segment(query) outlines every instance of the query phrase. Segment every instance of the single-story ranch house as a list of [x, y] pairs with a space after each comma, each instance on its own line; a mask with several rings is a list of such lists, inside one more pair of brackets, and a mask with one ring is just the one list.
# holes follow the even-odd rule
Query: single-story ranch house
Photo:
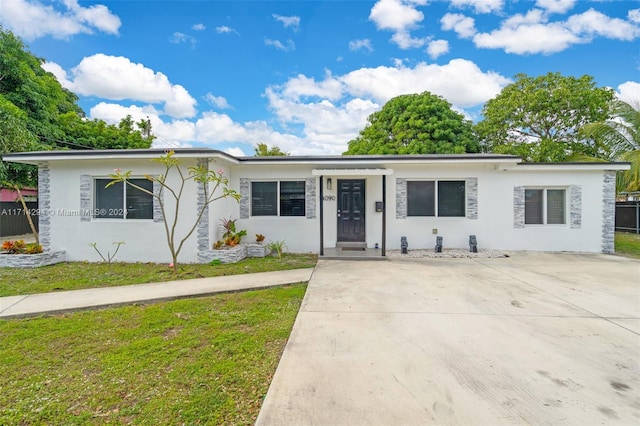
[[[221, 238], [220, 221], [225, 218], [237, 219], [237, 229], [246, 229], [248, 234], [243, 241], [252, 242], [254, 234], [264, 234], [268, 241], [284, 240], [289, 252], [314, 252], [322, 255], [341, 246], [379, 248], [381, 254], [401, 248], [401, 237], [407, 237], [409, 249], [434, 249], [437, 235], [443, 237], [444, 248], [469, 248], [469, 235], [476, 235], [480, 249], [594, 252], [612, 253], [614, 236], [615, 180], [616, 171], [629, 169], [628, 163], [525, 163], [517, 156], [487, 154], [431, 155], [237, 157], [212, 149], [175, 149], [175, 157], [183, 161], [183, 167], [205, 165], [210, 169], [222, 171], [229, 179], [229, 186], [241, 195], [239, 203], [229, 197], [212, 203], [180, 254], [181, 262], [205, 262], [213, 244]], [[162, 217], [153, 197], [120, 184], [105, 188], [114, 169], [131, 170], [138, 183], [157, 191], [143, 176], [161, 174], [164, 166], [152, 160], [165, 154], [163, 149], [140, 150], [50, 151], [7, 154], [4, 161], [32, 164], [39, 166], [40, 238], [45, 250], [64, 250], [69, 261], [100, 260], [89, 244], [94, 242], [104, 249], [113, 250], [112, 242], [124, 241], [117, 261], [170, 262]], [[183, 195], [178, 235], [184, 235], [195, 222], [198, 205], [204, 192], [201, 184], [190, 181]], [[174, 186], [179, 181], [175, 174], [168, 176], [167, 183]]]

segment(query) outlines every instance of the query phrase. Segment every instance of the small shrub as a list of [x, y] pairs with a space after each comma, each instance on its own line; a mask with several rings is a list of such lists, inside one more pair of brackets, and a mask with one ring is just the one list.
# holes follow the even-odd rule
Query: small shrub
[[256, 234], [256, 241], [257, 243], [261, 243], [265, 240], [265, 236], [262, 234]]
[[40, 244], [34, 243], [25, 244], [24, 240], [18, 240], [12, 241], [7, 239], [2, 245], [2, 252], [9, 254], [36, 254], [44, 252]]
[[219, 259], [214, 259], [208, 264], [211, 266], [217, 266], [222, 264], [222, 261]]
[[26, 254], [38, 254], [43, 252], [42, 246], [39, 244], [35, 243], [31, 243], [26, 245], [24, 252]]
[[281, 240], [283, 241], [273, 241], [268, 244], [267, 247], [269, 249], [273, 252], [277, 252], [278, 258], [281, 258], [285, 245], [285, 240]]

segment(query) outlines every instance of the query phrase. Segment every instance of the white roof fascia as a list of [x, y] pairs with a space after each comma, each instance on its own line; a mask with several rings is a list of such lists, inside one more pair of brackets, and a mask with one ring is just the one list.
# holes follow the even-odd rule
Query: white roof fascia
[[393, 175], [393, 169], [379, 168], [374, 168], [376, 169], [368, 168], [356, 169], [350, 168], [352, 169], [312, 169], [312, 176], [370, 176]]
[[500, 170], [507, 171], [523, 171], [527, 172], [530, 171], [624, 171], [630, 169], [630, 163], [615, 163], [603, 162], [601, 163], [530, 163], [523, 163], [508, 167], [501, 168]]
[[[140, 153], [133, 154], [129, 153], [116, 152], [107, 154], [92, 154], [90, 150], [85, 154], [65, 154], [61, 152], [54, 155], [31, 155], [23, 157], [16, 155], [17, 158], [10, 158], [2, 157], [3, 161], [36, 165], [43, 162], [58, 161], [95, 160], [130, 160], [147, 159], [151, 160], [159, 158], [161, 156], [158, 152]], [[216, 153], [176, 152], [173, 158], [209, 158], [210, 160], [219, 159], [235, 164], [240, 163], [237, 159], [231, 156], [227, 156]], [[14, 154], [21, 154], [19, 153], [11, 153]], [[45, 154], [47, 151], [43, 151]]]

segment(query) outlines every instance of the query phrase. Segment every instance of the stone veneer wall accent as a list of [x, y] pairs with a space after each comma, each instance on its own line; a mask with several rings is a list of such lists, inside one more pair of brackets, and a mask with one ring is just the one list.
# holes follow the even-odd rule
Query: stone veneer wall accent
[[[197, 192], [197, 198], [196, 213], [200, 212], [204, 207], [204, 212], [198, 223], [196, 232], [197, 236], [197, 246], [198, 252], [205, 252], [209, 250], [209, 206], [205, 206], [206, 202], [206, 198], [205, 185], [208, 183], [196, 182]], [[203, 167], [208, 171], [208, 159], [204, 158], [199, 158], [197, 161], [197, 168]]]
[[50, 182], [50, 170], [47, 162], [41, 162], [38, 167], [38, 210], [46, 213], [39, 216], [38, 220], [39, 224], [39, 242], [45, 252], [50, 251], [51, 241], [50, 217], [51, 205]]
[[[81, 210], [80, 221], [85, 222], [90, 222], [93, 216], [92, 212], [93, 208], [92, 203], [92, 189], [93, 179], [91, 175], [80, 175], [80, 208]], [[153, 199], [153, 222], [163, 222], [163, 216], [159, 201], [155, 196]], [[157, 181], [153, 181], [153, 190], [154, 194], [159, 194], [162, 187]]]
[[396, 219], [406, 219], [407, 215], [407, 180], [403, 178], [396, 178]]
[[310, 178], [306, 178], [305, 196], [306, 198], [305, 202], [306, 210], [306, 219], [316, 219], [316, 180], [315, 176]]
[[241, 219], [248, 219], [250, 216], [250, 179], [246, 178], [240, 178], [240, 189], [239, 187], [240, 196], [239, 207], [240, 213], [239, 215]]
[[602, 252], [608, 254], [614, 254], [614, 237], [615, 215], [615, 195], [616, 175], [616, 171], [605, 171], [603, 181], [603, 191], [602, 196], [603, 200], [602, 211]]
[[92, 179], [90, 175], [80, 175], [80, 207], [81, 211], [80, 220], [82, 222], [86, 222], [90, 221], [92, 216], [91, 212], [92, 208], [91, 198], [92, 184]]
[[[466, 194], [467, 202], [466, 217], [469, 219], [478, 219], [478, 189], [477, 178], [465, 178], [466, 188]], [[407, 219], [407, 179], [403, 178], [396, 178], [396, 219]]]
[[473, 177], [466, 179], [466, 190], [467, 206], [466, 217], [473, 220], [478, 219], [478, 179]]
[[253, 243], [247, 245], [247, 257], [264, 257], [270, 254], [271, 250], [265, 245], [263, 244]]
[[32, 268], [61, 263], [66, 261], [66, 255], [65, 251], [58, 251], [56, 252], [52, 252], [36, 254], [0, 254], [0, 267], [17, 268]]
[[525, 189], [523, 186], [514, 187], [514, 228], [524, 228], [525, 216]]
[[577, 185], [570, 185], [570, 228], [575, 229], [581, 229], [581, 215], [582, 207], [581, 186]]
[[247, 257], [247, 245], [239, 245], [235, 247], [222, 250], [215, 250], [211, 249], [203, 251], [199, 251], [198, 255], [198, 259], [199, 263], [208, 263], [215, 259], [219, 260], [223, 263], [235, 263]]

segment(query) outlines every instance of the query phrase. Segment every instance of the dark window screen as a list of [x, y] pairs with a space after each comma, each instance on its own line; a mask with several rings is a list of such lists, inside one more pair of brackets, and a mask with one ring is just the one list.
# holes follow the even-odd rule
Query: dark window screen
[[305, 181], [282, 181], [280, 184], [280, 216], [305, 216]]
[[435, 216], [435, 182], [431, 181], [407, 181], [407, 216]]
[[543, 189], [525, 189], [525, 224], [543, 224]]
[[124, 218], [124, 183], [122, 182], [115, 183], [107, 188], [106, 185], [113, 180], [111, 179], [95, 179], [95, 218]]
[[447, 217], [464, 217], [466, 200], [465, 195], [465, 181], [438, 181], [438, 216]]
[[277, 182], [252, 182], [251, 203], [251, 212], [252, 216], [273, 216], [277, 215]]
[[[150, 194], [133, 187], [131, 185], [127, 185], [125, 189], [126, 191], [126, 219], [153, 219], [153, 198]], [[131, 179], [130, 182], [152, 193], [153, 191], [153, 182], [147, 179]]]

